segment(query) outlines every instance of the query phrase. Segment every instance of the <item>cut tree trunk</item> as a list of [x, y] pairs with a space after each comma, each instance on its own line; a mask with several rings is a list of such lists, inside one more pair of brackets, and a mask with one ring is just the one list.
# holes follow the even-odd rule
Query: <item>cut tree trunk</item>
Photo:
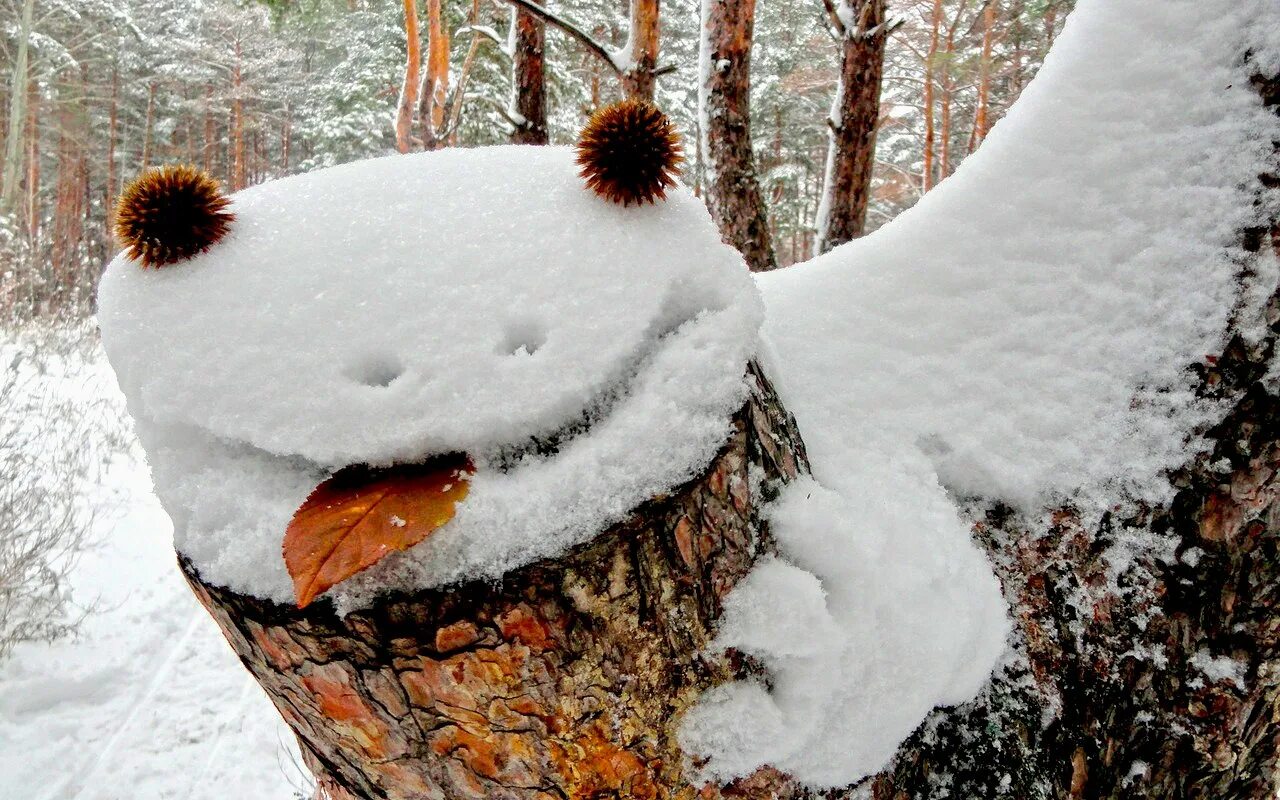
[[303, 755], [325, 793], [334, 798], [470, 798], [564, 800], [583, 798], [785, 798], [810, 796], [784, 776], [768, 769], [727, 788], [698, 793], [675, 738], [681, 714], [708, 687], [753, 671], [741, 657], [705, 656], [725, 595], [773, 545], [759, 508], [784, 484], [809, 468], [798, 431], [761, 371], [749, 368], [752, 395], [735, 417], [730, 438], [701, 477], [637, 510], [630, 519], [564, 555], [510, 572], [499, 585], [488, 581], [384, 597], [375, 606], [341, 617], [323, 600], [301, 611], [205, 584], [187, 560], [181, 564], [191, 586], [298, 737]]
[[[1280, 353], [1280, 290], [1272, 293], [1260, 320], [1238, 319], [1240, 330], [1259, 324], [1268, 332], [1258, 340], [1235, 333], [1222, 353], [1196, 366], [1199, 395], [1224, 403], [1228, 413], [1207, 434], [1212, 446], [1171, 475], [1176, 494], [1169, 504], [1108, 513], [1091, 525], [1073, 508], [1059, 508], [1047, 527], [992, 503], [979, 509], [976, 532], [991, 554], [1021, 633], [1014, 659], [978, 700], [960, 708], [936, 712], [900, 750], [893, 766], [873, 780], [871, 798], [1205, 798], [1209, 800], [1273, 800], [1280, 777], [1280, 394], [1269, 372]], [[1270, 247], [1280, 256], [1280, 224], [1274, 215], [1269, 226], [1242, 232], [1244, 245], [1254, 253]], [[1280, 112], [1280, 77], [1254, 80], [1267, 105]], [[1259, 190], [1280, 185], [1280, 167], [1261, 178]], [[1126, 568], [1117, 568], [1116, 547], [1133, 558]]]
[[706, 196], [709, 208], [725, 241], [740, 251], [752, 271], [768, 271], [777, 267], [764, 199], [758, 179], [750, 131], [750, 57], [753, 35], [755, 0], [702, 0], [705, 40], [701, 53], [699, 99], [703, 164], [706, 176]]

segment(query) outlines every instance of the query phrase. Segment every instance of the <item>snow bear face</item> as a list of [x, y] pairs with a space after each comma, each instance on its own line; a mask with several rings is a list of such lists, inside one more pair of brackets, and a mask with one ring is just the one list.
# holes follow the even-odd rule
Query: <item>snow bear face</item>
[[585, 191], [564, 148], [493, 148], [451, 151], [361, 162], [269, 183], [235, 195], [232, 234], [203, 255], [160, 269], [141, 269], [123, 255], [111, 264], [102, 282], [102, 322], [111, 354], [136, 414], [160, 421], [195, 425], [218, 437], [246, 442], [273, 454], [297, 456], [327, 466], [393, 462], [448, 450], [481, 451], [549, 432], [576, 421], [651, 354], [660, 337], [705, 311], [726, 308], [748, 280], [736, 255], [723, 244], [699, 202], [682, 190], [659, 204], [623, 209]]
[[[432, 551], [429, 582], [500, 571], [594, 533], [649, 497], [691, 477], [715, 454], [744, 395], [743, 371], [754, 350], [762, 310], [753, 283], [737, 252], [724, 245], [702, 202], [680, 187], [656, 204], [625, 207], [605, 201], [584, 187], [569, 148], [501, 147], [434, 152], [370, 160], [267, 183], [232, 196], [230, 233], [202, 254], [153, 270], [121, 254], [104, 273], [99, 298], [102, 338], [153, 467], [157, 490], [175, 522], [177, 543], [209, 579], [266, 596], [288, 596], [282, 566], [266, 581], [254, 562], [279, 562], [279, 539], [290, 516], [320, 478], [345, 465], [412, 463], [439, 453], [466, 451], [479, 465], [470, 496], [446, 531], [414, 550]], [[548, 436], [561, 440], [553, 454], [532, 454]]]

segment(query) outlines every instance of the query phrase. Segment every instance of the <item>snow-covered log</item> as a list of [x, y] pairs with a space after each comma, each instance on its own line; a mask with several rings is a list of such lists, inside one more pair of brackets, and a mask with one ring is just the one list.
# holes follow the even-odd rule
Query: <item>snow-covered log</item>
[[[307, 764], [332, 798], [507, 798], [666, 797], [695, 791], [678, 743], [678, 723], [689, 706], [710, 686], [752, 672], [751, 663], [736, 657], [704, 655], [721, 615], [724, 597], [771, 546], [760, 512], [763, 502], [808, 467], [798, 433], [763, 374], [751, 368], [752, 395], [734, 418], [729, 440], [702, 475], [566, 554], [513, 570], [498, 583], [487, 581], [385, 596], [367, 608], [341, 616], [327, 602], [302, 610], [207, 584], [185, 558], [181, 567], [199, 597], [297, 735]], [[797, 791], [791, 781], [770, 771], [725, 793], [730, 796], [763, 798]]]

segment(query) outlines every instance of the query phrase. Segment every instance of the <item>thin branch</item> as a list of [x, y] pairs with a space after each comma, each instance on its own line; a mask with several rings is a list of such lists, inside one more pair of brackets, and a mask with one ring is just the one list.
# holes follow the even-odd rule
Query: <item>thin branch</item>
[[832, 24], [836, 31], [842, 35], [846, 33], [846, 28], [843, 21], [840, 18], [835, 6], [831, 0], [822, 0], [825, 9]]
[[528, 0], [503, 0], [557, 28], [571, 37], [576, 39], [590, 51], [607, 63], [620, 76], [624, 72], [616, 55], [613, 51], [584, 31], [581, 27], [551, 11]]
[[497, 47], [501, 53], [509, 59], [513, 57], [509, 49], [505, 40], [497, 34], [493, 28], [488, 26], [478, 26], [468, 25], [458, 29], [457, 34], [476, 34], [493, 42]]

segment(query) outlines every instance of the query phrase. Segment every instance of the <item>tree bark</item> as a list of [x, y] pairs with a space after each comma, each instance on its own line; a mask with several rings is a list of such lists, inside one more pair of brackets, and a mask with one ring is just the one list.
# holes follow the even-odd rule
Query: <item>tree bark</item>
[[935, 127], [934, 107], [935, 103], [935, 76], [941, 20], [943, 13], [942, 0], [934, 0], [931, 15], [931, 29], [930, 44], [925, 60], [923, 96], [923, 110], [925, 125], [925, 137], [923, 149], [922, 190], [927, 193], [934, 186]]
[[[655, 91], [659, 48], [659, 0], [630, 0], [630, 17], [628, 65], [621, 75], [622, 87], [627, 97], [653, 100]], [[753, 4], [754, 0], [747, 0]]]
[[845, 17], [856, 22], [853, 28], [842, 27], [842, 61], [840, 79], [830, 119], [828, 160], [818, 224], [818, 251], [823, 252], [863, 235], [869, 202], [879, 120], [885, 46], [889, 33], [886, 23], [886, 0], [841, 0]]
[[544, 49], [545, 43], [545, 25], [541, 19], [515, 7], [514, 38], [512, 50], [513, 90], [514, 94], [512, 108], [519, 124], [512, 133], [512, 143], [522, 144], [543, 145], [549, 143], [546, 112], [546, 87]]
[[699, 101], [699, 112], [708, 205], [725, 241], [739, 250], [752, 271], [768, 271], [777, 267], [764, 198], [759, 185], [750, 131], [750, 59], [753, 35], [755, 0], [702, 0], [704, 44], [701, 51]]
[[[1220, 354], [1194, 366], [1200, 395], [1226, 404], [1228, 413], [1208, 434], [1212, 447], [1171, 474], [1176, 494], [1169, 504], [1104, 515], [1098, 524], [1087, 525], [1076, 508], [1058, 508], [1047, 528], [991, 503], [979, 517], [975, 532], [991, 553], [1021, 633], [1016, 662], [1000, 672], [983, 696], [965, 707], [937, 712], [902, 749], [891, 768], [873, 780], [871, 798], [1204, 798], [1214, 800], [1273, 800], [1280, 774], [1280, 394], [1267, 372], [1280, 354], [1280, 292], [1274, 292], [1262, 313], [1265, 336], [1256, 341], [1236, 333]], [[1111, 578], [1113, 546], [1135, 538], [1159, 543], [1160, 552], [1132, 551], [1135, 560], [1117, 581]], [[1272, 216], [1270, 226], [1241, 232], [1245, 246], [1256, 253], [1268, 247], [1280, 255], [1280, 223]], [[1280, 111], [1280, 76], [1254, 81], [1269, 106]], [[1259, 188], [1280, 185], [1280, 170], [1262, 177]]]
[[422, 145], [424, 150], [434, 150], [447, 144], [443, 131], [445, 103], [448, 95], [449, 77], [449, 36], [444, 24], [440, 0], [427, 0], [428, 36], [426, 67], [418, 94], [420, 124], [422, 129]]
[[759, 508], [785, 483], [808, 469], [798, 431], [763, 374], [754, 365], [747, 370], [753, 394], [734, 418], [731, 436], [701, 478], [636, 510], [632, 517], [565, 555], [511, 572], [498, 584], [485, 581], [382, 598], [374, 607], [339, 617], [324, 600], [301, 611], [207, 585], [185, 559], [180, 563], [193, 589], [296, 734], [305, 760], [332, 798], [554, 800], [597, 798], [795, 798], [811, 796], [783, 775], [767, 769], [728, 787], [701, 792], [691, 782], [675, 736], [681, 715], [707, 687], [754, 671], [741, 656], [705, 656], [725, 595], [773, 544]]
[[998, 0], [988, 0], [983, 13], [984, 27], [979, 66], [979, 79], [977, 104], [970, 152], [974, 152], [986, 137], [990, 129], [990, 101], [993, 37]]
[[402, 153], [408, 153], [412, 147], [413, 114], [418, 102], [417, 93], [419, 89], [421, 61], [421, 48], [418, 24], [417, 0], [403, 0], [404, 26], [406, 38], [406, 62], [394, 125], [397, 150]]
[[3, 160], [0, 164], [0, 212], [12, 209], [16, 201], [18, 185], [22, 172], [21, 151], [23, 123], [26, 118], [26, 105], [29, 65], [29, 43], [32, 27], [34, 0], [25, 0], [22, 6], [20, 19], [16, 33], [17, 38], [10, 87], [8, 118], [6, 128], [7, 132]]

